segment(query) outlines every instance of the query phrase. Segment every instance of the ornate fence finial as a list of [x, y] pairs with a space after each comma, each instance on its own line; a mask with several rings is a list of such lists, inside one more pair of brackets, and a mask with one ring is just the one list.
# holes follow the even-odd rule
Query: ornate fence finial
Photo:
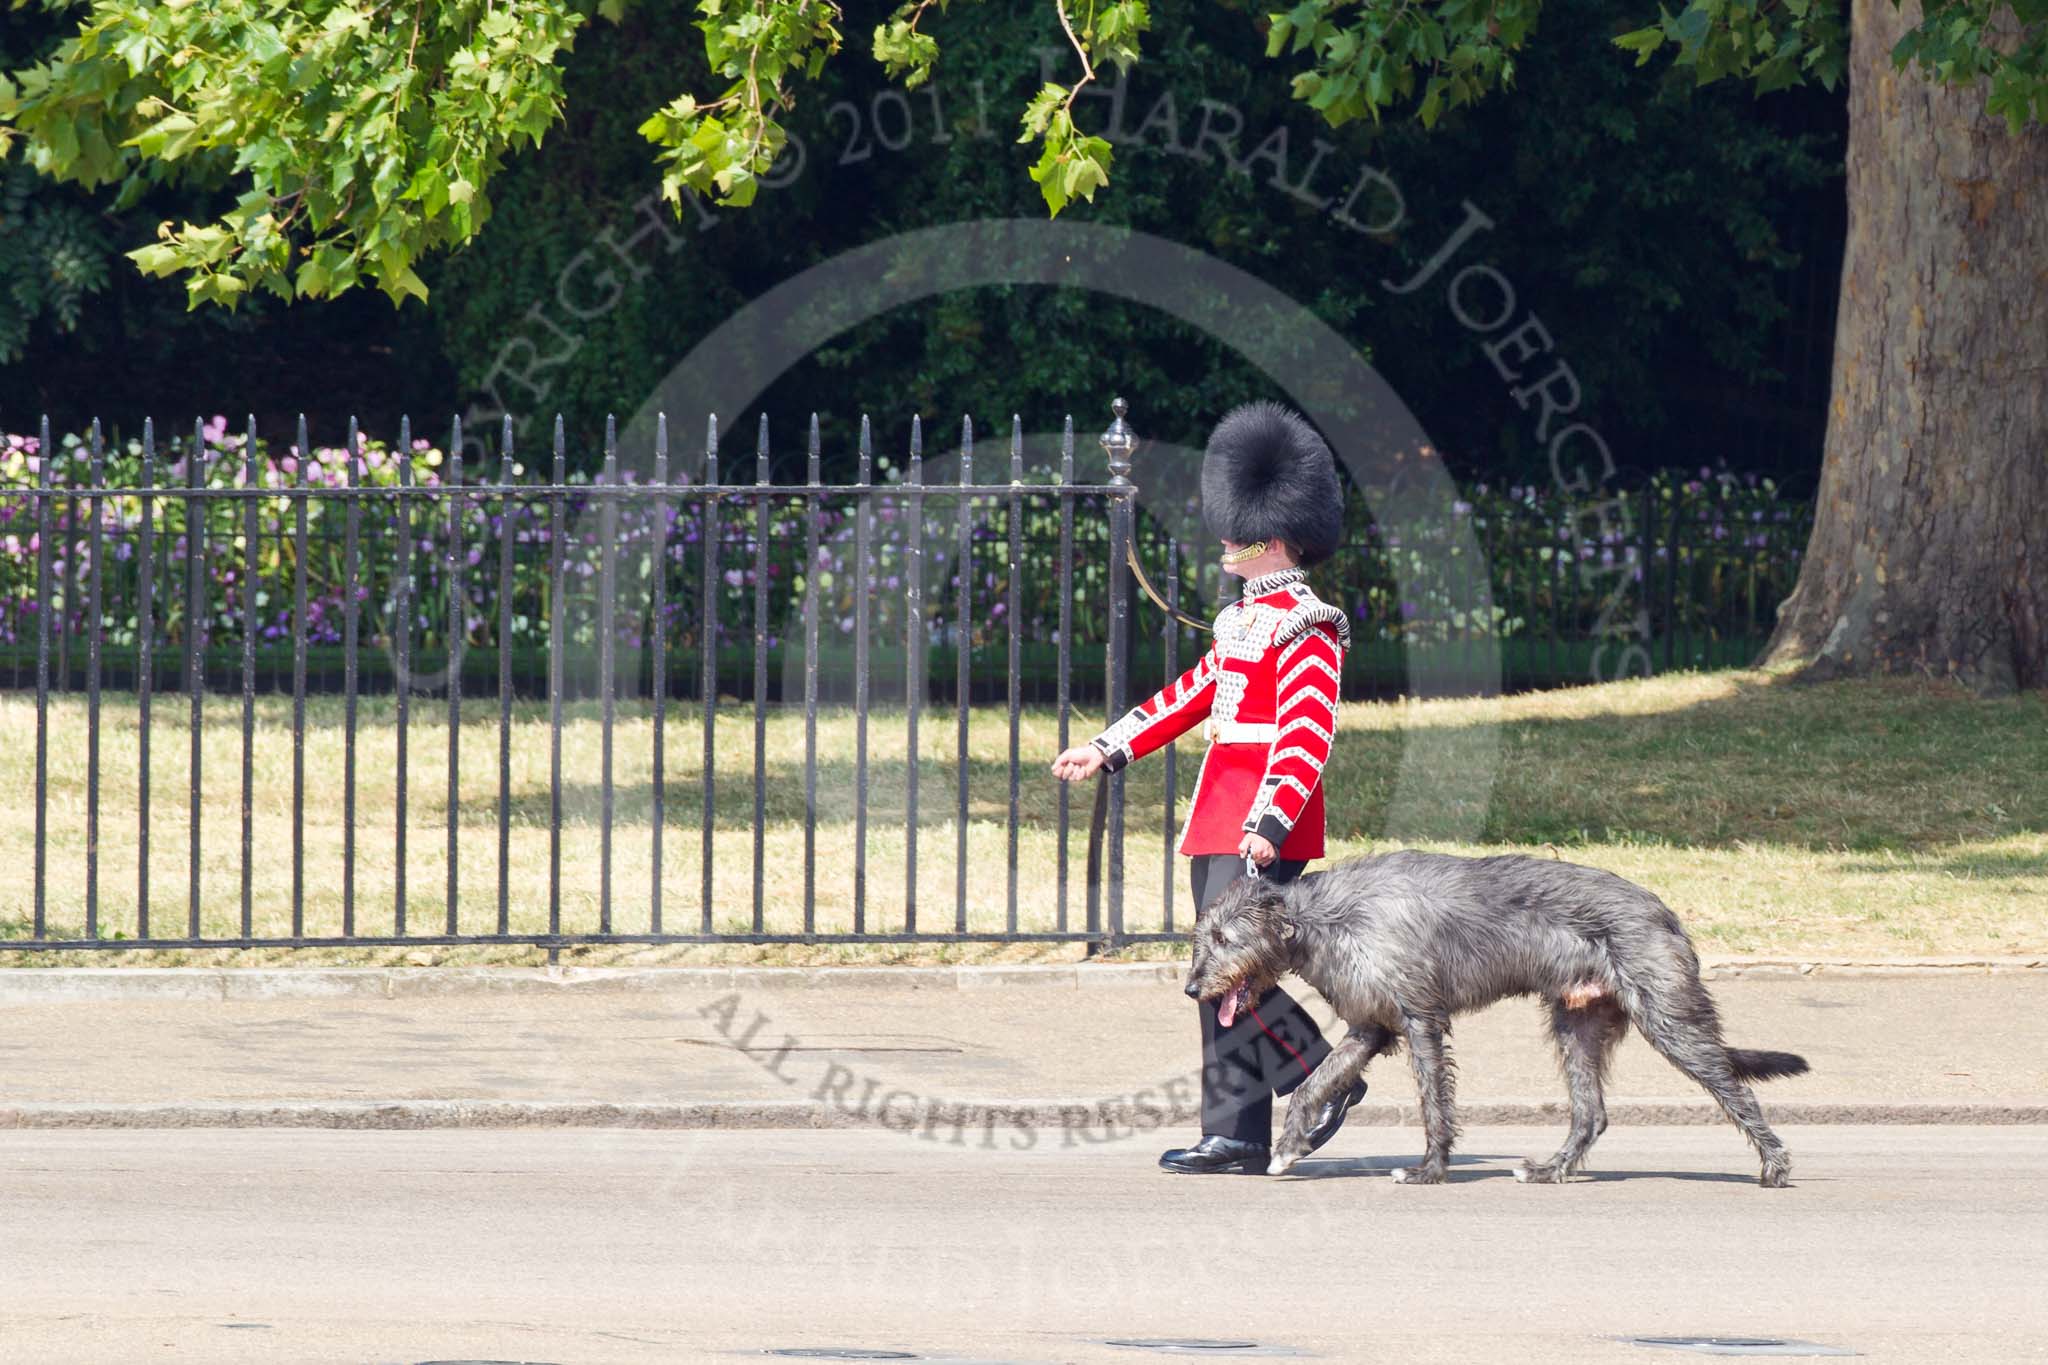
[[1108, 457], [1112, 484], [1128, 484], [1132, 466], [1131, 457], [1137, 443], [1134, 435], [1124, 419], [1128, 409], [1127, 401], [1121, 397], [1115, 397], [1112, 404], [1114, 419], [1109, 427], [1099, 439]]

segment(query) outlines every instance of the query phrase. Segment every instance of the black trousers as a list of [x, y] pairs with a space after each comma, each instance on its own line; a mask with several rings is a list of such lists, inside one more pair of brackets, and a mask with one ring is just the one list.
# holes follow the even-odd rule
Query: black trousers
[[[1227, 1029], [1220, 1024], [1218, 1002], [1198, 1002], [1202, 1041], [1201, 1132], [1270, 1146], [1273, 1095], [1291, 1093], [1332, 1051], [1317, 1023], [1285, 989], [1276, 986], [1252, 1002]], [[1235, 854], [1192, 855], [1189, 874], [1197, 915], [1233, 881], [1245, 875], [1244, 858]], [[1295, 880], [1306, 865], [1302, 860], [1277, 860], [1260, 871], [1260, 876], [1280, 883]]]

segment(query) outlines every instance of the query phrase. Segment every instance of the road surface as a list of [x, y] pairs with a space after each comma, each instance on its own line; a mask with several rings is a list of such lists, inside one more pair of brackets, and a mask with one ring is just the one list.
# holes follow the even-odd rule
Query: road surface
[[1292, 1178], [1171, 1176], [1153, 1168], [1159, 1136], [1089, 1144], [1062, 1132], [751, 1131], [9, 1131], [0, 1138], [0, 1357], [19, 1362], [734, 1362], [779, 1348], [895, 1350], [932, 1360], [1047, 1362], [1188, 1359], [1109, 1343], [1113, 1338], [1202, 1338], [1256, 1343], [1220, 1360], [1672, 1362], [1710, 1358], [1620, 1339], [1691, 1334], [1796, 1339], [1882, 1361], [2048, 1361], [2048, 1127], [1786, 1127], [1796, 1187], [1760, 1190], [1753, 1158], [1732, 1128], [1613, 1128], [1596, 1148], [1592, 1177], [1565, 1187], [1523, 1187], [1508, 1176], [1512, 1159], [1552, 1150], [1558, 1130], [1472, 1129], [1449, 1186], [1400, 1187], [1383, 1172], [1412, 1159], [1420, 1135], [1401, 1127], [1348, 1129]]

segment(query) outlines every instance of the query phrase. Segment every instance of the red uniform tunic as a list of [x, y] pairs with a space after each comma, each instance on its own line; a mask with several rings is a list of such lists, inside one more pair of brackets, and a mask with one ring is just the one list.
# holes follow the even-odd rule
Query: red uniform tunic
[[1324, 801], [1319, 779], [1333, 742], [1343, 653], [1349, 646], [1349, 627], [1344, 612], [1317, 599], [1297, 566], [1246, 580], [1241, 600], [1225, 607], [1215, 622], [1214, 642], [1199, 662], [1089, 742], [1106, 754], [1105, 769], [1115, 771], [1202, 723], [1209, 744], [1176, 849], [1180, 854], [1236, 853], [1247, 831], [1257, 831], [1275, 846], [1281, 859], [1313, 859], [1324, 853]]

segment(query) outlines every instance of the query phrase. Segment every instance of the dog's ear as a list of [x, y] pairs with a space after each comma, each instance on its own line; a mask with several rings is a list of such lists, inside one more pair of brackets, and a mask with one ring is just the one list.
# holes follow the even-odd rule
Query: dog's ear
[[1260, 930], [1291, 943], [1296, 932], [1295, 927], [1287, 915], [1287, 899], [1284, 886], [1270, 885], [1262, 888], [1261, 892], [1251, 903], [1251, 911]]
[[1291, 889], [1287, 884], [1275, 883], [1264, 887], [1258, 901], [1258, 911], [1261, 928], [1291, 947], [1298, 935], [1298, 928], [1289, 911], [1292, 904]]

